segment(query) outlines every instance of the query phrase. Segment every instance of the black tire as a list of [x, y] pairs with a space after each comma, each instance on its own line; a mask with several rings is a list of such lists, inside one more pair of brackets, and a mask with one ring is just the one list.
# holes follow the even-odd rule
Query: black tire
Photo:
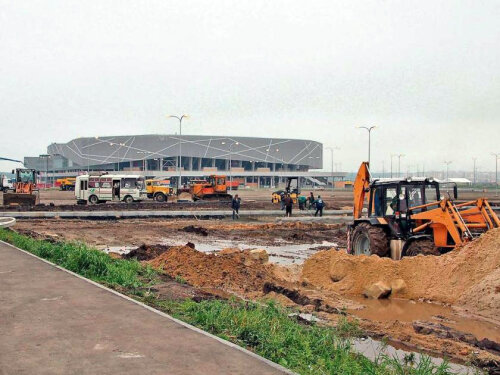
[[355, 255], [377, 255], [381, 257], [387, 256], [389, 252], [389, 239], [386, 233], [382, 227], [374, 226], [368, 223], [359, 223], [354, 229], [352, 235], [352, 253]]
[[132, 196], [128, 195], [126, 196], [125, 196], [123, 200], [126, 204], [130, 204], [134, 202], [132, 201], [134, 201]]
[[162, 203], [167, 201], [166, 197], [163, 193], [159, 193], [157, 194], [156, 194], [154, 198], [155, 200], [156, 201]]
[[88, 200], [89, 204], [98, 204], [99, 202], [98, 197], [96, 195], [93, 195], [89, 196]]
[[414, 240], [409, 244], [404, 253], [404, 256], [415, 256], [420, 254], [425, 255], [436, 255], [436, 256], [440, 255], [439, 249], [437, 248], [432, 240], [427, 238], [423, 238]]

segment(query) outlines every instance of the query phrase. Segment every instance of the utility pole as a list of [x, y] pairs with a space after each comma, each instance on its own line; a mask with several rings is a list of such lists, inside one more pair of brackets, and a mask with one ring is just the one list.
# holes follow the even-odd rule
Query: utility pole
[[334, 150], [339, 150], [340, 148], [336, 146], [332, 147], [334, 148], [330, 147], [326, 147], [326, 149], [330, 150], [331, 154], [331, 168], [332, 186], [332, 193], [334, 189], [334, 165], [333, 154]]
[[386, 177], [385, 176], [385, 160], [382, 160], [382, 178]]
[[444, 163], [446, 164], [446, 179], [448, 183], [449, 181], [449, 165], [453, 162], [451, 161], [446, 161], [445, 159]]
[[492, 153], [493, 156], [495, 156], [495, 196], [498, 196], [498, 160], [500, 157], [500, 153]]
[[182, 185], [182, 164], [181, 166], [182, 160], [182, 121], [184, 118], [188, 118], [188, 115], [184, 114], [180, 116], [172, 115], [166, 117], [171, 118], [176, 118], [179, 122], [179, 156], [177, 165], [178, 169], [179, 176], [178, 187], [179, 189]]
[[358, 126], [357, 128], [367, 129], [369, 137], [368, 138], [368, 162], [370, 169], [371, 167], [370, 163], [371, 161], [371, 131], [377, 127], [378, 126], [373, 126], [369, 127], [365, 126]]

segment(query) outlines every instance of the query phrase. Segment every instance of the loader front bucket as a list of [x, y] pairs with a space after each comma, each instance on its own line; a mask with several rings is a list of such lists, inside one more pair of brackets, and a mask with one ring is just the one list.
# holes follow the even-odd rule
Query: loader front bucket
[[3, 205], [6, 206], [14, 205], [23, 206], [33, 206], [37, 204], [37, 198], [38, 196], [34, 194], [16, 193], [4, 193], [3, 196]]

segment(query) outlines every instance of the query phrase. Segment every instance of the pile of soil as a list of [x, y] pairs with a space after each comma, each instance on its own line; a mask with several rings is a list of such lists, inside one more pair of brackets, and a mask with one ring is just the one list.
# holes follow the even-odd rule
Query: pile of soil
[[206, 228], [202, 227], [198, 227], [193, 225], [189, 225], [179, 229], [179, 231], [183, 231], [183, 232], [199, 234], [203, 236], [208, 236], [208, 232]]
[[479, 238], [464, 246], [441, 256], [420, 256], [403, 258], [399, 261], [373, 256], [352, 256], [343, 252], [331, 251], [318, 252], [306, 261], [303, 267], [301, 282], [343, 294], [354, 294], [361, 295], [366, 287], [374, 283], [381, 281], [390, 285], [394, 280], [403, 279], [407, 286], [398, 292], [398, 297], [429, 300], [458, 305], [473, 313], [498, 320], [500, 315], [500, 229], [494, 229], [484, 234]]
[[143, 261], [150, 260], [169, 250], [170, 246], [160, 245], [149, 245], [143, 244], [137, 248], [132, 250], [128, 253], [123, 255], [123, 258], [128, 259], [134, 258], [139, 261]]
[[248, 254], [244, 252], [222, 255], [208, 254], [200, 252], [188, 246], [172, 246], [168, 250], [149, 262], [153, 267], [161, 269], [167, 274], [173, 277], [180, 276], [191, 285], [199, 287], [219, 288], [240, 293], [262, 292], [265, 283], [273, 280], [272, 269], [272, 265], [267, 265], [252, 259]]

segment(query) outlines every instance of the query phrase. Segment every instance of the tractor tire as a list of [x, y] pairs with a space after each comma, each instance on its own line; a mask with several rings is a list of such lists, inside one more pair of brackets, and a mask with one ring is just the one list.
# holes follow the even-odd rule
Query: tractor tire
[[91, 195], [88, 199], [89, 204], [90, 204], [94, 205], [99, 203], [99, 200], [97, 196], [95, 195]]
[[158, 193], [154, 198], [156, 202], [158, 202], [162, 203], [166, 201], [167, 200], [165, 195], [162, 193]]
[[415, 256], [420, 254], [425, 255], [436, 255], [436, 256], [440, 255], [439, 249], [435, 245], [432, 240], [425, 238], [421, 239], [418, 239], [411, 242], [404, 253], [404, 256]]
[[354, 229], [352, 235], [352, 251], [354, 255], [377, 255], [381, 257], [387, 256], [389, 252], [389, 238], [383, 228], [372, 225], [368, 223], [359, 223]]

